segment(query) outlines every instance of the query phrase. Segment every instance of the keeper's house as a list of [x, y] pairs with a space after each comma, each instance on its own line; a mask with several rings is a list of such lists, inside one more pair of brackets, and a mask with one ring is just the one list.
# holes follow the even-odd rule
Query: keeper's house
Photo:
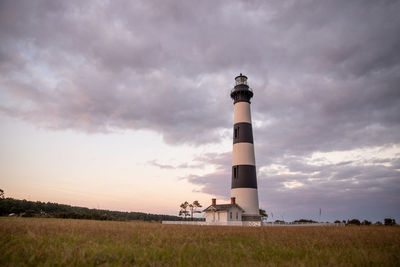
[[230, 222], [233, 221], [242, 221], [242, 215], [244, 211], [237, 203], [236, 205], [235, 197], [231, 197], [231, 203], [229, 204], [221, 204], [217, 205], [216, 203], [216, 199], [214, 197], [212, 200], [212, 204], [204, 210], [203, 211], [206, 215], [206, 222], [209, 223]]

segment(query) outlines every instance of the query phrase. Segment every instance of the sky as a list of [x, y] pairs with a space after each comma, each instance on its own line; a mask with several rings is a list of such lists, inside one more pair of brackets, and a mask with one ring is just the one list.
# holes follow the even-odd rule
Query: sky
[[303, 218], [323, 221], [355, 219], [377, 221], [389, 217], [400, 221], [400, 33], [400, 1], [324, 1], [316, 0], [294, 1], [172, 1], [159, 0], [133, 1], [15, 1], [0, 0], [0, 188], [4, 190], [6, 197], [67, 204], [95, 208], [177, 215], [181, 202], [198, 200], [206, 208], [214, 197], [220, 203], [228, 202], [230, 195], [232, 148], [233, 104], [229, 94], [234, 85], [234, 77], [241, 73], [248, 76], [248, 83], [255, 93], [251, 103], [260, 207], [266, 210], [270, 220], [294, 220]]

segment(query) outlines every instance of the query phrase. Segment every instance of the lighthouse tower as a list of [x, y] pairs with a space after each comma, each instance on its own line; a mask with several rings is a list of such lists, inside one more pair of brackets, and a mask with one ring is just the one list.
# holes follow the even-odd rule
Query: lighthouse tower
[[253, 93], [247, 83], [247, 77], [241, 74], [235, 78], [235, 85], [231, 92], [230, 96], [234, 101], [233, 153], [232, 154], [232, 174], [231, 197], [236, 199], [237, 204], [244, 209], [242, 220], [247, 221], [258, 221], [262, 218], [259, 214], [259, 207], [256, 172], [254, 148], [251, 119], [250, 100], [253, 96]]

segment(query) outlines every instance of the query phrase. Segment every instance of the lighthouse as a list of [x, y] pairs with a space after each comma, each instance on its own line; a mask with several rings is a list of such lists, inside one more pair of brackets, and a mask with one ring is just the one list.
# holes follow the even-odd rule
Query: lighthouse
[[257, 221], [261, 220], [261, 216], [259, 214], [259, 207], [256, 172], [254, 146], [251, 117], [250, 100], [253, 96], [253, 93], [247, 82], [247, 77], [241, 73], [235, 79], [235, 85], [230, 95], [234, 102], [234, 114], [233, 137], [232, 168], [231, 193], [231, 198], [236, 199], [236, 203], [244, 210], [242, 217], [242, 221]]

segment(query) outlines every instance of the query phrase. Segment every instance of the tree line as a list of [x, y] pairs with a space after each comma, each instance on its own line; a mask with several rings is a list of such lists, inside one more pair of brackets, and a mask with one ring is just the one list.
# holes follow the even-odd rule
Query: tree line
[[[367, 220], [361, 221], [357, 219], [348, 219], [347, 221], [345, 220], [339, 221], [341, 220], [335, 220], [334, 223], [346, 225], [358, 225], [358, 226], [362, 225], [369, 226], [367, 225], [372, 225], [373, 223]], [[390, 226], [397, 225], [395, 219], [389, 218], [385, 218], [383, 223], [379, 221], [375, 222], [374, 225], [381, 225]], [[309, 219], [300, 219], [292, 222], [293, 223], [317, 223], [319, 222]], [[274, 223], [282, 223], [282, 224], [286, 223], [285, 221], [281, 220], [275, 220]], [[330, 222], [325, 222], [328, 223]]]
[[183, 219], [177, 216], [154, 214], [138, 212], [128, 212], [114, 211], [99, 209], [91, 209], [84, 207], [79, 207], [56, 203], [35, 201], [21, 200], [10, 198], [4, 198], [4, 193], [0, 188], [0, 216], [9, 216], [36, 217], [70, 218], [75, 219], [111, 220], [124, 221], [132, 220], [151, 221], [160, 221], [164, 220], [175, 221]]
[[[353, 219], [345, 221], [344, 219], [342, 222], [341, 222], [338, 220], [334, 222], [337, 223], [343, 223], [347, 225], [367, 225], [367, 226], [372, 224], [372, 222], [365, 220], [361, 222], [360, 220], [356, 219]], [[382, 222], [378, 221], [374, 224], [376, 225], [380, 225], [391, 226], [396, 225], [396, 223], [395, 219], [389, 218], [385, 218], [384, 221], [383, 225]]]

